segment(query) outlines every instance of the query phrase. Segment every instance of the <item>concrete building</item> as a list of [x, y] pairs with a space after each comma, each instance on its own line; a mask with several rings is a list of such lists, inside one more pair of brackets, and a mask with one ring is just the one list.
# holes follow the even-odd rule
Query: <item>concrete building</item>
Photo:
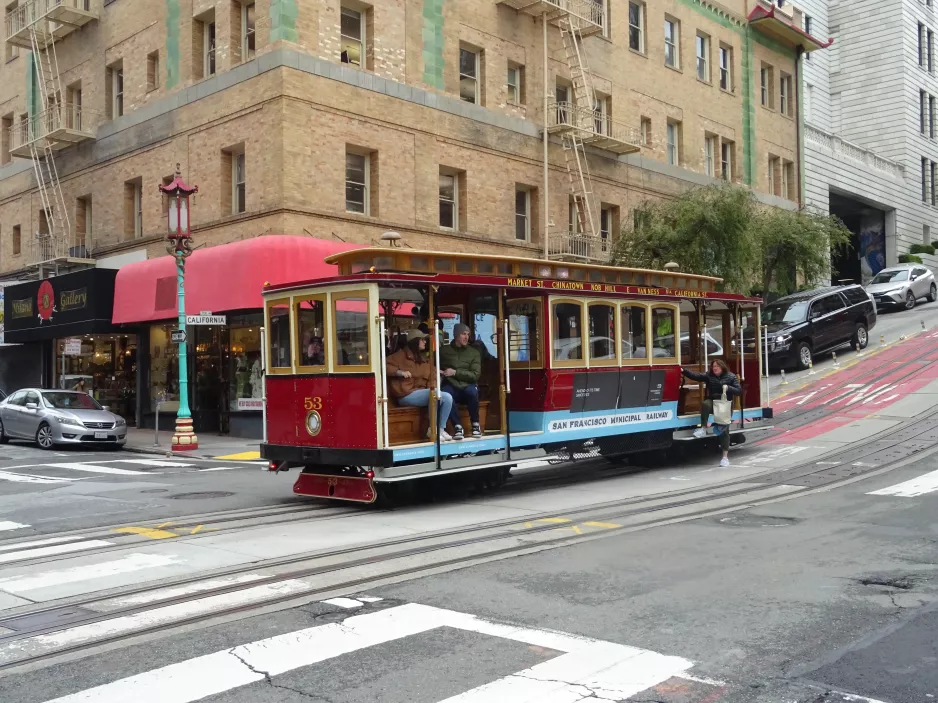
[[[606, 259], [616, 234], [638, 204], [720, 179], [751, 186], [764, 202], [790, 208], [802, 199], [797, 56], [823, 45], [793, 25], [792, 13], [765, 0], [622, 0], [204, 0], [17, 0], [6, 7], [5, 60], [0, 66], [0, 277], [46, 277], [85, 267], [122, 267], [117, 282], [165, 251], [165, 217], [157, 186], [170, 180], [176, 167], [200, 189], [191, 211], [195, 241], [208, 248], [269, 234], [294, 234], [341, 243], [373, 243], [393, 229], [413, 248], [472, 250], [593, 261]], [[141, 299], [134, 354], [139, 366], [167, 351], [167, 330], [153, 326], [154, 302]], [[207, 364], [232, 365], [224, 350], [235, 345], [230, 331], [205, 340]], [[56, 374], [65, 341], [54, 338], [50, 371]], [[142, 404], [151, 409], [159, 392], [152, 380], [137, 383], [152, 390]], [[241, 320], [247, 330], [259, 327], [251, 316]], [[92, 355], [98, 338], [88, 335]]]
[[[938, 32], [938, 19], [932, 1], [904, 0], [833, 2], [826, 0], [798, 0], [803, 28], [816, 35], [835, 39], [830, 49], [812, 55], [804, 61], [804, 84], [806, 204], [839, 216], [854, 233], [854, 249], [844, 256], [834, 256], [834, 279], [866, 280], [886, 265], [891, 265], [914, 244], [929, 244], [938, 238], [936, 227], [938, 132], [935, 37]], [[934, 268], [938, 259], [921, 253], [924, 262]]]

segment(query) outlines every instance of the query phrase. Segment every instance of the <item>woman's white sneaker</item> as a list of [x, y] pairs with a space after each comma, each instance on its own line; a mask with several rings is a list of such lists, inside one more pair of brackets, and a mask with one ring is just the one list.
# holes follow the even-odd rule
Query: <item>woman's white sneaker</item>
[[702, 438], [706, 436], [706, 429], [702, 427], [697, 429], [696, 429], [692, 435], [696, 438]]
[[723, 457], [720, 462], [720, 466], [723, 467], [728, 467], [729, 465], [729, 461], [727, 457]]

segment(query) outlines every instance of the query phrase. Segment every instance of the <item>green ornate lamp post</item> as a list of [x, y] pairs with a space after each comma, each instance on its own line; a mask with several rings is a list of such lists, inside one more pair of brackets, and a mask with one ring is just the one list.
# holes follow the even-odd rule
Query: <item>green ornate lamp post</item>
[[189, 212], [189, 198], [199, 191], [197, 186], [189, 186], [182, 180], [178, 162], [174, 180], [167, 185], [159, 185], [160, 192], [168, 198], [168, 251], [175, 258], [177, 273], [178, 332], [174, 335], [179, 346], [178, 360], [179, 370], [179, 404], [172, 444], [172, 451], [185, 451], [198, 449], [198, 439], [194, 432], [188, 396], [187, 351], [185, 297], [185, 260], [193, 252], [192, 247]]

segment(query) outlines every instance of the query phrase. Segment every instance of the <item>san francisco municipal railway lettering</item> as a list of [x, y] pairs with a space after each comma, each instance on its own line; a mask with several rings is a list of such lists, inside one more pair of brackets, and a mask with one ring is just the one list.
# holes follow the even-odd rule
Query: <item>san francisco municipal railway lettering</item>
[[565, 420], [555, 420], [548, 423], [548, 432], [562, 432], [586, 429], [600, 428], [672, 419], [672, 410], [658, 410], [656, 411], [646, 411], [582, 417]]
[[540, 288], [548, 288], [556, 290], [582, 291], [631, 295], [668, 296], [690, 298], [708, 298], [711, 294], [705, 291], [665, 288], [597, 283], [585, 283], [574, 281], [543, 280], [526, 278], [507, 278], [507, 285], [511, 287]]

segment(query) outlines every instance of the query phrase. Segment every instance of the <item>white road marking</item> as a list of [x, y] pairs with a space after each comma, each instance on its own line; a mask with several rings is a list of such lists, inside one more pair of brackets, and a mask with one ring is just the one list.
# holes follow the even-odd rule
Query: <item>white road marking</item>
[[920, 477], [868, 493], [868, 495], [874, 495], [904, 497], [916, 497], [938, 491], [938, 471], [933, 471]]
[[251, 582], [263, 578], [262, 574], [245, 574], [234, 576], [207, 580], [175, 587], [171, 587], [108, 600], [91, 606], [97, 610], [140, 605], [165, 600], [203, 591]]
[[0, 664], [13, 662], [26, 657], [35, 656], [102, 638], [136, 631], [160, 625], [168, 624], [197, 615], [206, 615], [212, 612], [254, 603], [262, 604], [268, 599], [311, 590], [309, 585], [299, 580], [287, 580], [276, 583], [258, 586], [230, 593], [212, 596], [183, 603], [160, 607], [141, 613], [114, 618], [101, 622], [69, 628], [57, 632], [15, 640], [0, 646]]
[[356, 599], [365, 603], [372, 603], [381, 602], [384, 598], [369, 596], [357, 596]]
[[46, 484], [53, 484], [68, 483], [75, 480], [71, 478], [56, 478], [33, 475], [12, 473], [4, 471], [0, 471], [0, 480], [21, 483]]
[[363, 603], [362, 601], [349, 598], [335, 598], [322, 601], [322, 603], [328, 604], [347, 609], [353, 609], [362, 607]]
[[79, 566], [66, 569], [56, 570], [15, 577], [0, 579], [0, 590], [19, 594], [38, 589], [100, 578], [178, 563], [179, 559], [174, 555], [153, 555], [134, 553], [114, 561]]
[[545, 702], [562, 700], [571, 703], [588, 698], [621, 700], [688, 671], [694, 664], [686, 659], [584, 637], [493, 622], [467, 614], [416, 604], [405, 605], [350, 617], [339, 623], [332, 623], [275, 636], [156, 669], [46, 702], [54, 703], [190, 703], [293, 670], [384, 643], [443, 627], [454, 628], [565, 652], [554, 659], [449, 699], [447, 703], [477, 701]]
[[102, 463], [124, 463], [136, 465], [155, 467], [179, 467], [183, 468], [192, 466], [194, 464], [179, 461], [169, 460], [161, 460], [122, 459], [118, 460], [110, 460], [99, 462]]
[[88, 463], [56, 463], [48, 465], [52, 467], [92, 473], [119, 475], [150, 476], [160, 472], [137, 471], [104, 466]]
[[51, 544], [59, 544], [65, 542], [77, 541], [83, 538], [79, 535], [73, 535], [75, 536], [56, 537], [33, 541], [25, 542], [19, 542], [12, 544], [4, 545], [0, 546], [0, 552], [48, 545]]
[[101, 540], [90, 540], [82, 542], [75, 542], [5, 553], [0, 555], [0, 564], [13, 562], [45, 556], [75, 552], [84, 550], [113, 545], [112, 542]]
[[0, 531], [10, 531], [12, 530], [30, 527], [30, 525], [9, 521], [0, 521]]
[[[198, 469], [195, 471], [202, 472], [207, 472], [224, 471], [237, 469], [243, 467], [237, 466], [222, 466], [220, 467], [214, 467], [210, 468]], [[266, 461], [264, 465], [266, 466]]]

